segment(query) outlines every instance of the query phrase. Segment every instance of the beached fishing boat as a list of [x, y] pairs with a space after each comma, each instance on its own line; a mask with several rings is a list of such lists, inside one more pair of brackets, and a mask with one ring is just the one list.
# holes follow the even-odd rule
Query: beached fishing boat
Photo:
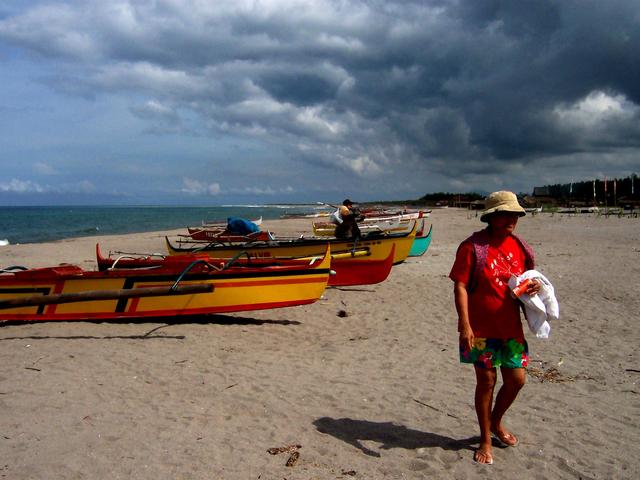
[[[430, 210], [425, 211], [419, 210], [418, 211], [390, 213], [387, 211], [375, 211], [364, 214], [358, 219], [358, 226], [362, 234], [373, 232], [396, 233], [402, 233], [408, 231], [412, 226], [411, 221], [426, 218], [430, 215]], [[316, 221], [312, 223], [312, 229], [315, 235], [322, 236], [334, 236], [336, 224], [325, 221]]]
[[209, 314], [277, 308], [311, 303], [319, 299], [327, 284], [330, 274], [331, 251], [327, 248], [322, 256], [304, 265], [297, 264], [260, 267], [230, 265], [225, 268], [210, 263], [208, 254], [168, 257], [160, 264], [149, 268], [115, 269], [104, 271], [87, 271], [73, 265], [66, 265], [28, 270], [16, 267], [0, 274], [0, 321], [13, 320], [35, 321], [40, 320], [98, 320], [127, 318], [136, 319], [156, 317]]
[[[387, 278], [392, 268], [395, 250], [395, 243], [384, 243], [378, 250], [387, 252], [386, 258], [371, 258], [370, 251], [365, 248], [359, 248], [346, 253], [331, 253], [331, 270], [336, 273], [330, 276], [328, 285], [335, 286], [369, 285], [381, 282]], [[163, 264], [163, 260], [154, 254], [114, 253], [109, 252], [108, 256], [103, 255], [97, 243], [96, 248], [96, 255], [98, 267], [100, 271], [122, 268], [147, 268]], [[240, 265], [245, 267], [288, 266], [295, 265], [306, 266], [314, 257], [287, 258], [271, 257], [252, 257], [242, 252], [231, 258], [216, 258], [208, 257], [208, 262], [222, 268], [230, 262], [234, 265]]]
[[343, 254], [354, 254], [358, 250], [366, 251], [370, 260], [386, 260], [391, 243], [395, 245], [393, 264], [399, 264], [407, 258], [416, 234], [416, 222], [413, 220], [411, 231], [406, 233], [394, 234], [371, 233], [356, 241], [331, 238], [307, 238], [303, 237], [287, 240], [275, 240], [270, 242], [246, 244], [228, 245], [193, 243], [186, 243], [174, 244], [166, 237], [166, 245], [170, 255], [189, 254], [203, 252], [215, 258], [230, 258], [240, 253], [244, 252], [251, 257], [256, 258], [275, 257], [279, 258], [290, 257], [296, 258], [319, 255], [328, 242], [331, 246], [332, 255]]
[[[362, 234], [377, 232], [380, 233], [407, 233], [412, 227], [412, 221], [408, 220], [402, 220], [398, 217], [395, 218], [369, 222], [358, 222], [358, 226]], [[313, 234], [320, 236], [334, 236], [336, 225], [330, 222], [312, 222]]]

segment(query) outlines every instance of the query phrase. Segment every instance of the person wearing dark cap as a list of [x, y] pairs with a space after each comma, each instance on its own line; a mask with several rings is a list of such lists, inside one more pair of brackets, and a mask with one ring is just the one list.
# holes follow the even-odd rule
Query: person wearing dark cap
[[335, 233], [335, 237], [341, 239], [353, 239], [357, 240], [361, 237], [361, 233], [357, 223], [358, 213], [350, 199], [345, 199], [340, 207], [339, 207], [337, 216], [339, 219], [336, 226]]
[[[502, 421], [504, 415], [513, 403], [525, 382], [525, 368], [528, 362], [528, 346], [523, 331], [518, 300], [512, 296], [508, 284], [509, 278], [513, 275], [518, 276], [534, 267], [534, 254], [529, 245], [513, 233], [519, 218], [525, 215], [525, 210], [519, 205], [516, 195], [507, 191], [498, 191], [490, 194], [485, 200], [485, 208], [480, 219], [488, 225], [485, 229], [475, 233], [460, 244], [449, 276], [454, 283], [454, 298], [457, 313], [460, 351], [460, 362], [474, 364], [476, 378], [475, 399], [475, 408], [480, 429], [480, 445], [473, 455], [477, 463], [493, 464], [492, 440], [502, 447], [515, 447], [518, 443], [518, 438], [506, 429]], [[493, 396], [499, 367], [503, 382], [494, 400]], [[532, 295], [538, 292], [540, 285], [534, 280], [525, 292]]]

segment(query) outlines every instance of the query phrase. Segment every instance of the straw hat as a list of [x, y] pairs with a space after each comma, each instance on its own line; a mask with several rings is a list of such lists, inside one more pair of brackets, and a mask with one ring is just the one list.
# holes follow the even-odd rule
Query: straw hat
[[490, 194], [485, 200], [485, 207], [480, 218], [481, 222], [488, 222], [488, 217], [492, 214], [498, 212], [509, 212], [516, 213], [520, 216], [524, 216], [526, 214], [524, 209], [520, 205], [515, 194], [509, 191], [498, 191]]

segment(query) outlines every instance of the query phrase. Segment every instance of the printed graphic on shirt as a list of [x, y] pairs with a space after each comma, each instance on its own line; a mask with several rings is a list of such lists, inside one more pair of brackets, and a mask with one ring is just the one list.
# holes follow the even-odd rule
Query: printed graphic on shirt
[[521, 274], [524, 271], [518, 259], [514, 258], [514, 254], [510, 252], [506, 254], [499, 250], [497, 250], [497, 254], [489, 264], [492, 273], [493, 281], [501, 287], [507, 284], [509, 279], [512, 275], [517, 276]]

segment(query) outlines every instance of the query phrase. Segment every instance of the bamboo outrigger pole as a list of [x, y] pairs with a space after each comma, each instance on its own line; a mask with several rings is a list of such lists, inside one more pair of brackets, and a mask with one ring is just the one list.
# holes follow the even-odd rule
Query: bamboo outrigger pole
[[110, 300], [115, 300], [131, 298], [177, 295], [183, 295], [212, 292], [214, 289], [214, 284], [191, 284], [193, 285], [176, 286], [170, 287], [164, 286], [114, 290], [97, 290], [73, 293], [45, 295], [36, 295], [0, 300], [0, 309], [5, 309], [44, 305], [91, 301]]

